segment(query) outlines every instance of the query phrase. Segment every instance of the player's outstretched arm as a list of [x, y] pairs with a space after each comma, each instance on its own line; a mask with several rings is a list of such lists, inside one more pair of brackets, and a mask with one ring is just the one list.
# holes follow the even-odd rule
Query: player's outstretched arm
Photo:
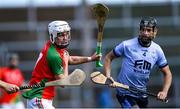
[[89, 57], [83, 56], [69, 56], [69, 64], [72, 65], [80, 64], [90, 62], [99, 60], [101, 57], [101, 55], [97, 55], [95, 52], [93, 55]]

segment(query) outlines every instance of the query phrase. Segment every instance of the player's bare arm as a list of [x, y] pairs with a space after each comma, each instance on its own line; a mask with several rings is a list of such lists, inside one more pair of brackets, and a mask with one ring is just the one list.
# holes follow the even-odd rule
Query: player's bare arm
[[158, 98], [161, 99], [165, 99], [167, 96], [169, 89], [171, 85], [172, 79], [172, 74], [168, 65], [167, 66], [162, 68], [161, 70], [164, 76], [164, 82], [163, 86], [162, 91], [161, 90], [158, 94]]
[[9, 93], [13, 93], [18, 91], [19, 89], [19, 87], [13, 84], [11, 84], [4, 82], [0, 80], [0, 87], [1, 87], [6, 91]]
[[104, 67], [105, 75], [109, 78], [111, 77], [111, 73], [110, 75], [111, 69], [111, 63], [114, 58], [116, 58], [116, 57], [113, 52], [114, 51], [110, 51], [105, 57], [104, 63]]
[[89, 57], [83, 56], [69, 56], [69, 64], [72, 65], [80, 64], [88, 62], [96, 61], [100, 59], [101, 57], [101, 55], [97, 55], [95, 52], [93, 55]]

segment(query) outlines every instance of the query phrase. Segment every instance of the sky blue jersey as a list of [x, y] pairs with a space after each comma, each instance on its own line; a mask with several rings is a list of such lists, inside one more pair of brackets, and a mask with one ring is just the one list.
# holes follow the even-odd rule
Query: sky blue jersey
[[[141, 46], [139, 42], [137, 37], [136, 37], [129, 40], [126, 40], [121, 43], [114, 48], [113, 51], [115, 56], [123, 58], [122, 63], [121, 69], [118, 76], [117, 81], [119, 82], [139, 89], [146, 90], [147, 82], [149, 81], [149, 77], [151, 69], [152, 69], [155, 64], [161, 68], [165, 67], [167, 64], [168, 66], [167, 61], [163, 52], [160, 46], [154, 42], [151, 43], [150, 47], [145, 47]], [[120, 88], [117, 88], [118, 95], [119, 94], [123, 94], [130, 95], [136, 97], [140, 96], [141, 95], [131, 93], [128, 91], [124, 90]]]

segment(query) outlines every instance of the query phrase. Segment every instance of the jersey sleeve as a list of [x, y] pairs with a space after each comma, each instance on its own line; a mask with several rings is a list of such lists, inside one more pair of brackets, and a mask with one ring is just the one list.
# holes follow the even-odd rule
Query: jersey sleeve
[[2, 78], [2, 68], [0, 68], [0, 81]]
[[52, 48], [48, 50], [47, 58], [47, 62], [50, 69], [54, 75], [57, 75], [65, 73], [64, 72], [63, 67], [63, 63], [61, 58], [59, 54], [55, 49], [55, 48], [52, 47]]
[[158, 47], [158, 48], [157, 52], [158, 56], [156, 64], [160, 67], [158, 68], [162, 68], [168, 65], [167, 60], [163, 51], [161, 48], [162, 47]]
[[114, 55], [117, 57], [119, 57], [123, 55], [124, 53], [124, 42], [121, 43], [114, 48], [113, 51]]

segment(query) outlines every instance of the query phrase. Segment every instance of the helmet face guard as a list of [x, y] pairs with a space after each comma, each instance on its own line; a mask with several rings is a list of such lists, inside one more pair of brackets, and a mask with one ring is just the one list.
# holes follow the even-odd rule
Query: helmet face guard
[[55, 41], [56, 38], [58, 34], [62, 34], [63, 32], [67, 32], [68, 34], [68, 42], [60, 44], [57, 45], [56, 43], [56, 45], [60, 47], [61, 48], [67, 47], [69, 45], [69, 41], [71, 37], [70, 36], [70, 29], [71, 29], [67, 22], [63, 21], [54, 21], [50, 23], [49, 22], [48, 29], [51, 43], [55, 44]]

